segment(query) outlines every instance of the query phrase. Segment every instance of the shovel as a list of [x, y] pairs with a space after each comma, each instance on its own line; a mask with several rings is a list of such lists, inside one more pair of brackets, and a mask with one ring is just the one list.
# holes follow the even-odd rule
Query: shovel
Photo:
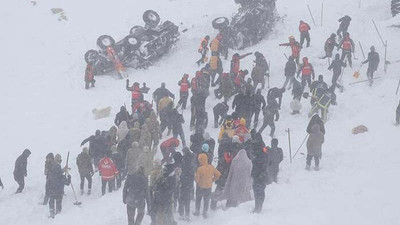
[[363, 65], [364, 64], [361, 64], [358, 70], [354, 72], [353, 77], [357, 79], [359, 78], [360, 74], [360, 72], [359, 72], [361, 69]]
[[[76, 205], [81, 205], [82, 203], [78, 201], [75, 190], [73, 186], [72, 181], [70, 184], [74, 195], [75, 201], [73, 204]], [[69, 171], [68, 173], [69, 168], [68, 165], [70, 152], [68, 152], [67, 157], [66, 164], [65, 169], [66, 167], [66, 172], [64, 172], [68, 175], [69, 175]]]

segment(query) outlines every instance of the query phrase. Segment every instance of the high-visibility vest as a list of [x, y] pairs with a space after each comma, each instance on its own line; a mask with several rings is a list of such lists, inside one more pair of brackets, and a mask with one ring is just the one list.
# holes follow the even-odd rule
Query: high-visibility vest
[[186, 79], [182, 79], [182, 81], [180, 85], [180, 92], [188, 92], [189, 86], [188, 80]]
[[326, 94], [324, 94], [319, 100], [317, 103], [320, 107], [324, 109], [328, 109], [329, 105], [330, 105], [331, 101], [332, 100], [330, 95]]
[[347, 38], [343, 41], [342, 46], [343, 50], [351, 50], [352, 48], [351, 39], [349, 38]]
[[312, 71], [312, 66], [308, 63], [304, 65], [302, 69], [302, 74], [303, 76], [307, 76], [311, 75]]
[[307, 23], [303, 23], [299, 25], [299, 28], [300, 32], [305, 32], [309, 31], [309, 25]]

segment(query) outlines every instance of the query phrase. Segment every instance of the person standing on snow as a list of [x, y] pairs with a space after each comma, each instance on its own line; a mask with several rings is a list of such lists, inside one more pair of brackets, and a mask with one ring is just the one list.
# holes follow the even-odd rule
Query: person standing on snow
[[165, 83], [163, 81], [161, 84], [161, 87], [157, 88], [153, 93], [153, 99], [155, 102], [157, 107], [157, 111], [160, 110], [161, 112], [161, 108], [159, 108], [159, 102], [162, 98], [167, 97], [171, 97], [173, 99], [175, 98], [174, 94], [169, 91], [166, 87]]
[[54, 158], [54, 161], [49, 172], [48, 184], [49, 190], [48, 195], [49, 193], [49, 203], [50, 217], [53, 218], [62, 211], [62, 201], [64, 194], [64, 186], [68, 186], [71, 182], [71, 176], [69, 175], [64, 175], [65, 171], [66, 173], [68, 168], [64, 168], [64, 170], [61, 168], [61, 164], [62, 160], [61, 155], [57, 154]]
[[14, 179], [18, 184], [19, 186], [17, 190], [16, 189], [16, 194], [19, 193], [21, 193], [25, 186], [25, 178], [27, 175], [27, 160], [31, 153], [29, 149], [25, 149], [21, 155], [17, 158], [15, 162], [15, 166], [13, 174], [14, 175]]
[[228, 104], [224, 102], [221, 102], [216, 105], [215, 105], [213, 109], [214, 121], [214, 128], [218, 128], [217, 127], [222, 124], [226, 117], [229, 110], [229, 108]]
[[201, 58], [196, 62], [198, 65], [205, 63], [207, 61], [207, 57], [206, 57], [209, 50], [208, 45], [210, 38], [209, 34], [208, 36], [207, 34], [201, 41], [198, 51], [201, 54]]
[[370, 86], [372, 85], [374, 77], [373, 75], [374, 73], [377, 69], [379, 65], [380, 60], [379, 55], [375, 50], [375, 46], [371, 46], [370, 50], [372, 50], [368, 53], [368, 57], [366, 60], [361, 63], [363, 64], [368, 63], [367, 76], [368, 77]]
[[340, 22], [340, 23], [339, 27], [337, 31], [337, 35], [338, 35], [340, 39], [347, 33], [349, 25], [350, 25], [351, 17], [347, 15], [345, 15], [345, 16], [339, 19], [338, 22]]
[[268, 182], [268, 161], [267, 148], [264, 146], [266, 145], [262, 145], [257, 148], [253, 149], [254, 155], [255, 156], [252, 162], [252, 165], [251, 176], [253, 179], [253, 189], [255, 201], [255, 207], [252, 213], [260, 213], [262, 209], [265, 198], [265, 189]]
[[399, 100], [399, 105], [397, 106], [396, 113], [396, 124], [394, 125], [399, 125], [400, 123], [400, 102]]
[[51, 171], [52, 164], [54, 161], [54, 154], [52, 153], [48, 153], [46, 156], [45, 164], [44, 169], [44, 174], [46, 177], [45, 191], [45, 195], [44, 199], [42, 203], [42, 205], [47, 205], [48, 201], [49, 201], [48, 188], [48, 176], [50, 169]]
[[301, 83], [304, 89], [307, 83], [309, 88], [311, 84], [311, 79], [314, 80], [315, 78], [315, 74], [314, 69], [311, 63], [310, 64], [307, 57], [303, 57], [302, 62], [303, 60], [303, 64], [301, 64], [298, 70], [297, 74], [297, 78], [299, 78], [299, 74], [301, 73], [302, 74], [301, 79]]
[[193, 182], [194, 184], [194, 176], [196, 168], [195, 167], [195, 156], [194, 154], [190, 152], [189, 148], [185, 147], [182, 149], [183, 155], [183, 157], [181, 167], [180, 184], [179, 207], [178, 209], [180, 217], [184, 218], [186, 221], [190, 221], [190, 210], [191, 194], [193, 193], [194, 187]]
[[[285, 91], [285, 89], [284, 88], [280, 88], [274, 87], [269, 90], [267, 94], [267, 104], [275, 104], [277, 105], [279, 110], [280, 110], [282, 101], [283, 94]], [[278, 99], [278, 101], [275, 100]]]
[[119, 171], [115, 176], [115, 182], [114, 180], [115, 187], [114, 185], [114, 190], [118, 190], [122, 185], [122, 177], [125, 173], [124, 168], [125, 170], [125, 161], [121, 153], [117, 151], [117, 147], [114, 145], [112, 146], [111, 147], [111, 158], [115, 165], [117, 170]]
[[325, 93], [328, 88], [328, 86], [325, 81], [324, 83], [323, 76], [324, 75], [319, 75], [317, 81], [313, 81], [313, 82], [310, 87], [310, 91], [312, 94], [311, 101], [311, 105], [315, 104], [313, 103], [319, 100], [321, 96]]
[[311, 128], [311, 132], [307, 141], [307, 150], [306, 169], [308, 170], [310, 169], [312, 158], [314, 158], [315, 162], [315, 166], [314, 168], [317, 172], [319, 169], [319, 164], [322, 154], [322, 145], [324, 142], [324, 134], [322, 133], [318, 124], [314, 124]]
[[335, 88], [336, 87], [332, 86], [330, 88], [325, 90], [325, 91], [314, 104], [308, 115], [310, 117], [315, 114], [318, 114], [319, 110], [321, 110], [322, 120], [324, 122], [328, 121], [327, 120], [327, 117], [328, 109], [331, 104], [334, 105], [336, 105], [336, 96], [334, 92]]
[[240, 70], [240, 60], [252, 54], [252, 52], [242, 55], [237, 54], [239, 53], [235, 53], [232, 57], [230, 71], [231, 75], [233, 75], [237, 76]]
[[227, 208], [232, 207], [236, 207], [240, 204], [251, 200], [251, 188], [252, 178], [251, 176], [252, 164], [251, 160], [247, 156], [246, 151], [242, 149], [238, 153], [233, 159], [230, 168], [229, 172], [223, 192], [222, 197], [227, 199], [226, 206]]
[[89, 89], [91, 87], [95, 87], [95, 84], [96, 80], [94, 78], [93, 63], [92, 61], [88, 63], [85, 71], [85, 75], [84, 79], [85, 83], [85, 89]]
[[101, 131], [96, 129], [95, 134], [96, 135], [92, 135], [84, 140], [82, 142], [80, 146], [82, 147], [85, 143], [89, 142], [89, 153], [90, 155], [93, 159], [93, 163], [96, 169], [97, 169], [98, 161], [103, 157], [105, 150], [105, 138], [101, 136]]
[[208, 215], [207, 214], [211, 195], [212, 183], [218, 180], [221, 175], [221, 173], [206, 161], [208, 161], [206, 154], [199, 154], [198, 157], [199, 166], [197, 169], [195, 176], [195, 180], [197, 185], [196, 190], [196, 210], [194, 213], [195, 217], [200, 215], [200, 210], [201, 200], [204, 199], [203, 212], [203, 218], [207, 219]]
[[302, 49], [303, 47], [304, 40], [306, 40], [307, 42], [306, 48], [310, 46], [310, 37], [309, 30], [311, 29], [309, 25], [310, 24], [308, 24], [302, 20], [301, 20], [299, 25], [300, 37], [300, 45]]
[[330, 58], [332, 57], [334, 48], [337, 47], [339, 47], [338, 43], [336, 41], [336, 36], [338, 36], [334, 33], [331, 34], [331, 35], [326, 41], [324, 46], [325, 56], [320, 59]]
[[[275, 123], [274, 121], [278, 121], [279, 119], [279, 115], [278, 106], [275, 104], [268, 104], [263, 110], [263, 114], [264, 116], [262, 125], [258, 132], [259, 133], [261, 134], [266, 127], [269, 126], [271, 127], [270, 136], [272, 137], [274, 136], [275, 128]], [[275, 117], [275, 120], [274, 119]]]
[[269, 173], [267, 174], [271, 177], [268, 179], [272, 182], [278, 183], [277, 182], [278, 179], [277, 179], [279, 171], [279, 165], [283, 160], [283, 152], [281, 148], [279, 147], [278, 146], [278, 139], [274, 138], [271, 141], [271, 148], [269, 148], [267, 152], [268, 156], [268, 165], [267, 169]]
[[114, 118], [114, 123], [117, 127], [118, 126], [122, 123], [121, 122], [125, 121], [127, 123], [132, 119], [128, 111], [127, 111], [125, 106], [121, 106], [120, 109], [120, 110], [116, 115], [115, 120]]
[[350, 38], [350, 34], [348, 33], [346, 33], [343, 39], [340, 41], [338, 49], [338, 51], [340, 47], [342, 50], [342, 54], [341, 59], [344, 63], [344, 61], [346, 58], [346, 56], [349, 63], [349, 66], [352, 67], [352, 53], [354, 53], [355, 47], [354, 41]]
[[255, 105], [254, 110], [254, 126], [253, 124], [254, 129], [256, 129], [258, 125], [259, 113], [260, 115], [261, 110], [265, 108], [266, 104], [265, 98], [264, 97], [261, 92], [261, 89], [258, 89], [253, 97]]
[[265, 87], [265, 76], [269, 77], [269, 66], [263, 54], [257, 51], [254, 54], [255, 58], [256, 56], [255, 62], [254, 60], [255, 65], [252, 71], [251, 75], [253, 80], [254, 85], [254, 88], [257, 88], [258, 84], [261, 83], [261, 89], [264, 89]]
[[337, 83], [337, 81], [340, 76], [342, 72], [343, 71], [341, 70], [347, 66], [341, 59], [340, 61], [340, 55], [338, 54], [336, 54], [334, 59], [331, 64], [328, 68], [328, 70], [333, 70], [332, 83], [333, 86], [338, 87], [342, 92], [343, 90], [343, 86]]
[[289, 56], [288, 60], [285, 66], [284, 74], [286, 79], [283, 85], [283, 88], [286, 89], [286, 86], [289, 82], [289, 89], [291, 88], [293, 81], [294, 78], [296, 73], [297, 68], [293, 56]]
[[292, 55], [291, 56], [295, 59], [297, 66], [299, 63], [300, 53], [301, 49], [301, 45], [295, 40], [294, 36], [289, 36], [289, 42], [287, 43], [283, 43], [278, 45], [281, 46], [290, 46], [292, 51]]
[[90, 195], [91, 193], [92, 181], [92, 177], [94, 173], [93, 167], [89, 153], [88, 147], [84, 147], [82, 151], [77, 157], [76, 162], [80, 176], [80, 181], [81, 179], [80, 185], [81, 195], [85, 194], [84, 193], [84, 187], [85, 179], [87, 180], [88, 184], [88, 189], [87, 194]]
[[[144, 217], [145, 209], [146, 201], [147, 203], [147, 208], [149, 212], [151, 207], [150, 202], [150, 195], [147, 176], [144, 173], [144, 169], [141, 165], [134, 174], [128, 175], [123, 189], [123, 203], [127, 205], [128, 225], [140, 225]], [[135, 219], [136, 210], [137, 210], [137, 214]]]
[[110, 157], [111, 157], [111, 152], [107, 152], [106, 156], [105, 156], [98, 162], [99, 173], [102, 179], [102, 195], [105, 195], [106, 191], [106, 186], [108, 182], [108, 190], [110, 193], [114, 190], [115, 184], [115, 179], [116, 175], [120, 172], [117, 169], [115, 164]]
[[186, 109], [187, 102], [189, 95], [189, 90], [191, 87], [191, 85], [188, 79], [189, 77], [189, 75], [188, 74], [184, 74], [182, 78], [178, 83], [178, 84], [180, 87], [180, 98], [178, 104], [178, 108], [180, 105], [182, 110]]

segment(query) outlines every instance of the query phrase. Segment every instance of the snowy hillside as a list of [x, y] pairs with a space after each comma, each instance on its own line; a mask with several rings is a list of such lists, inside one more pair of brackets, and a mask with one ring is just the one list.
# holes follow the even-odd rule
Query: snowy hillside
[[[96, 89], [85, 90], [83, 80], [85, 65], [83, 55], [87, 50], [96, 48], [96, 40], [99, 35], [108, 34], [119, 40], [125, 36], [133, 25], [143, 25], [142, 14], [146, 9], [153, 9], [158, 12], [162, 20], [170, 20], [189, 31], [182, 34], [176, 47], [147, 70], [129, 70], [130, 81], [146, 82], [153, 92], [162, 82], [177, 95], [179, 90], [178, 81], [185, 72], [192, 77], [198, 68], [194, 62], [198, 60], [197, 48], [202, 37], [208, 33], [213, 38], [217, 33], [211, 26], [211, 21], [218, 16], [230, 17], [238, 8], [233, 0], [151, 0], [143, 1], [121, 0], [117, 1], [93, 0], [77, 1], [37, 0], [35, 5], [29, 0], [6, 1], [0, 9], [1, 44], [2, 42], [0, 93], [1, 105], [0, 114], [2, 153], [0, 160], [0, 175], [5, 187], [0, 193], [0, 224], [26, 225], [30, 224], [85, 225], [127, 224], [126, 211], [120, 191], [101, 197], [101, 179], [96, 173], [91, 196], [79, 196], [83, 204], [75, 207], [71, 188], [67, 186], [63, 204], [63, 212], [53, 220], [48, 219], [48, 206], [38, 205], [44, 194], [45, 177], [43, 173], [45, 156], [50, 152], [59, 153], [65, 158], [67, 151], [71, 151], [72, 181], [76, 190], [79, 185], [79, 177], [75, 163], [76, 156], [81, 152], [80, 143], [97, 129], [107, 130], [112, 126], [115, 114], [123, 104], [130, 105], [130, 92], [125, 90], [125, 81], [118, 79], [116, 73], [97, 77]], [[289, 54], [291, 49], [277, 46], [287, 40], [288, 36], [293, 35], [298, 39], [298, 24], [301, 19], [311, 24], [311, 47], [302, 51], [302, 56], [307, 56], [315, 68], [316, 74], [324, 74], [326, 83], [330, 84], [332, 72], [327, 70], [329, 62], [318, 58], [324, 55], [323, 46], [325, 41], [338, 27], [337, 19], [346, 14], [351, 15], [352, 21], [349, 30], [356, 44], [356, 57], [352, 69], [346, 67], [343, 78], [346, 91], [337, 94], [338, 105], [330, 107], [320, 171], [305, 171], [304, 146], [290, 165], [286, 128], [290, 128], [292, 136], [292, 151], [296, 151], [306, 135], [305, 129], [309, 120], [307, 115], [311, 107], [306, 100], [300, 115], [292, 116], [289, 104], [292, 98], [289, 92], [284, 93], [280, 119], [276, 124], [276, 134], [285, 155], [279, 176], [279, 183], [267, 186], [263, 213], [256, 215], [250, 214], [255, 201], [243, 204], [236, 208], [211, 212], [207, 223], [211, 225], [230, 224], [267, 224], [339, 224], [388, 225], [399, 224], [400, 180], [399, 127], [394, 126], [395, 110], [399, 100], [395, 93], [399, 77], [400, 63], [389, 65], [386, 75], [383, 70], [384, 49], [371, 21], [375, 20], [381, 34], [388, 43], [387, 60], [392, 61], [400, 60], [400, 29], [389, 27], [400, 19], [391, 19], [390, 0], [364, 0], [358, 9], [359, 0], [324, 1], [323, 27], [320, 25], [321, 1], [311, 0], [277, 0], [277, 10], [283, 19], [267, 39], [241, 53], [261, 51], [271, 63], [271, 86], [281, 87], [284, 81], [283, 71], [286, 61], [284, 53]], [[381, 56], [381, 63], [376, 75], [380, 77], [371, 88], [365, 83], [349, 86], [350, 82], [357, 81], [352, 75], [359, 67], [363, 59], [357, 41], [362, 43], [365, 52], [373, 44]], [[12, 175], [15, 160], [26, 147], [33, 151], [28, 161], [28, 174], [25, 191], [19, 195], [13, 195], [17, 187]], [[93, 120], [92, 109], [112, 106], [112, 117], [99, 120]], [[368, 133], [357, 135], [351, 133], [352, 128], [363, 123], [370, 129]], [[212, 107], [218, 102], [212, 94], [207, 100], [208, 117], [212, 119]], [[52, 15], [51, 8], [62, 8], [68, 20], [58, 21], [59, 15]], [[242, 60], [241, 67], [251, 70], [254, 56]], [[206, 129], [215, 138], [220, 130], [210, 126]], [[311, 8], [317, 26], [313, 24], [307, 9], [307, 3]], [[191, 224], [205, 224], [204, 218], [193, 218]], [[188, 121], [184, 126], [187, 142], [190, 134]], [[265, 142], [269, 145], [268, 127], [263, 134]], [[366, 79], [366, 65], [361, 70], [361, 79]], [[142, 224], [150, 224], [150, 218], [146, 215]], [[184, 113], [186, 122], [191, 116], [187, 109]], [[229, 61], [224, 61], [224, 69], [229, 68]], [[151, 102], [151, 94], [144, 97]]]

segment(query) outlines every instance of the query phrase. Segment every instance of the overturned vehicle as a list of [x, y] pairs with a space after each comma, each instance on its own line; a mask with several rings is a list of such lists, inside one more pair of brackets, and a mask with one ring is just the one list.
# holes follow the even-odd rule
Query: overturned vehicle
[[160, 22], [160, 17], [154, 10], [146, 10], [143, 15], [143, 19], [145, 23], [145, 27], [137, 25], [131, 28], [129, 35], [117, 42], [109, 35], [102, 35], [97, 40], [97, 45], [100, 50], [91, 50], [87, 51], [84, 57], [87, 63], [93, 65], [93, 74], [98, 75], [105, 74], [115, 70], [123, 77], [126, 77], [125, 67], [129, 67], [137, 69], [142, 68], [146, 68], [168, 51], [177, 41], [180, 34], [177, 26], [170, 21]]
[[238, 13], [234, 14], [230, 22], [228, 18], [222, 17], [215, 18], [212, 22], [213, 28], [218, 30], [227, 44], [229, 48], [236, 49], [243, 49], [257, 43], [263, 39], [271, 30], [278, 18], [276, 10], [275, 0], [235, 0], [236, 3], [241, 5], [240, 6]]

